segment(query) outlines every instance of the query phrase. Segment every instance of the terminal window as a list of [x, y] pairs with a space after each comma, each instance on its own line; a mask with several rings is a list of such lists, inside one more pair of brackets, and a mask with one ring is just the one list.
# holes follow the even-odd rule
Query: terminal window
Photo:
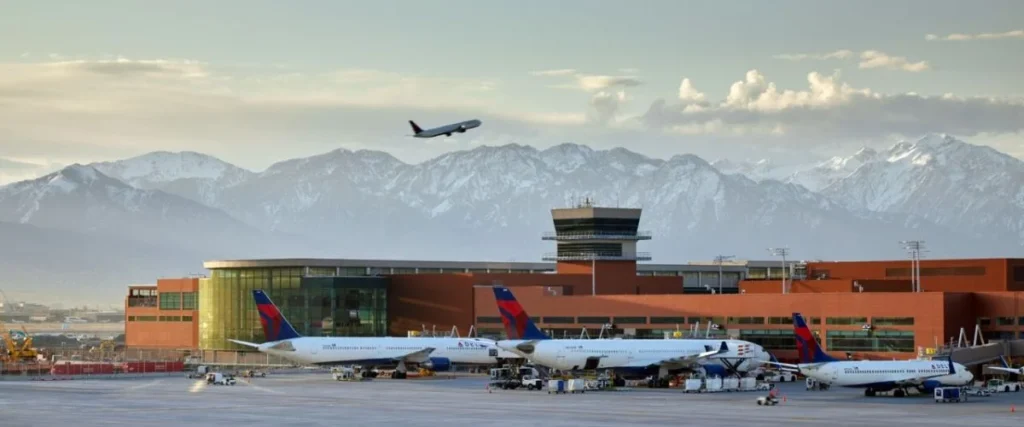
[[650, 324], [686, 324], [687, 322], [685, 317], [656, 317], [652, 316], [650, 319]]
[[549, 324], [570, 324], [575, 323], [575, 319], [572, 317], [544, 317], [542, 323]]
[[729, 324], [765, 324], [765, 317], [730, 317], [727, 319]]
[[791, 317], [768, 317], [768, 324], [787, 325], [791, 325], [793, 322]]
[[182, 294], [182, 309], [187, 310], [198, 310], [198, 297], [196, 292], [187, 292]]
[[610, 323], [610, 317], [590, 317], [582, 316], [578, 318], [578, 323], [585, 324], [583, 323], [590, 324], [605, 324]]
[[792, 330], [740, 330], [740, 339], [748, 341], [760, 345], [766, 349], [771, 350], [787, 350], [796, 348], [796, 341], [793, 339]]
[[862, 325], [867, 323], [867, 317], [826, 317], [826, 325]]
[[910, 326], [914, 325], [914, 317], [873, 317], [871, 324], [878, 326]]
[[618, 325], [619, 324], [647, 324], [647, 317], [615, 317], [613, 323]]
[[159, 308], [162, 310], [181, 310], [181, 293], [161, 293], [159, 296]]
[[1011, 317], [1000, 317], [996, 318], [996, 324], [1000, 326], [1012, 326], [1014, 323], [1014, 319]]
[[878, 331], [874, 332], [860, 331], [827, 331], [827, 348], [831, 351], [861, 351], [884, 352], [915, 352], [914, 337], [914, 331]]

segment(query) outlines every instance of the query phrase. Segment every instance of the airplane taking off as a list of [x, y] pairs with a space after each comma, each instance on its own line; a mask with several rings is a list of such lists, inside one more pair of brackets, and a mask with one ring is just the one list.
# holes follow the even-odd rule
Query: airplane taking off
[[465, 133], [467, 130], [481, 126], [481, 121], [475, 119], [452, 124], [425, 130], [420, 128], [414, 121], [410, 120], [409, 122], [414, 132], [414, 137], [421, 138], [431, 138], [442, 135], [449, 136], [449, 137], [454, 133]]
[[928, 360], [878, 361], [849, 361], [833, 359], [823, 351], [800, 313], [793, 313], [793, 320], [796, 343], [801, 362], [797, 364], [788, 364], [770, 361], [765, 363], [776, 365], [788, 370], [793, 370], [819, 382], [835, 386], [864, 389], [865, 396], [872, 397], [878, 392], [894, 391], [894, 397], [906, 397], [908, 389], [915, 388], [923, 393], [931, 393], [936, 387], [969, 385], [973, 380], [973, 374], [963, 365], [952, 362], [951, 353], [946, 361]]
[[400, 379], [407, 371], [407, 364], [414, 364], [436, 371], [448, 371], [454, 364], [465, 365], [497, 365], [500, 359], [519, 359], [518, 355], [498, 348], [493, 340], [478, 338], [419, 337], [415, 338], [393, 337], [304, 337], [297, 333], [277, 307], [262, 290], [254, 290], [253, 294], [267, 342], [259, 344], [233, 339], [228, 341], [255, 348], [261, 352], [279, 356], [302, 364], [323, 365], [351, 365], [356, 364], [373, 366], [397, 364]]
[[732, 372], [744, 373], [762, 367], [761, 362], [770, 358], [761, 346], [745, 341], [736, 340], [672, 339], [552, 339], [539, 330], [508, 288], [495, 285], [494, 290], [499, 312], [510, 339], [498, 341], [498, 347], [521, 355], [540, 365], [564, 371], [610, 369], [620, 374], [656, 375], [658, 379], [688, 369], [703, 368], [708, 375], [725, 376]]

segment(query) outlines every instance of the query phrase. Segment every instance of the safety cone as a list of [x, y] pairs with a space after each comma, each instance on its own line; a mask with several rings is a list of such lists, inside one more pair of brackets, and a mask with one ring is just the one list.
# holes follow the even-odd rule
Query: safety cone
[[783, 397], [783, 401], [784, 403], [787, 402], [787, 396], [784, 395]]
[[1013, 405], [1011, 405], [1011, 411], [1009, 412], [1014, 413], [1015, 411], [1015, 406]]

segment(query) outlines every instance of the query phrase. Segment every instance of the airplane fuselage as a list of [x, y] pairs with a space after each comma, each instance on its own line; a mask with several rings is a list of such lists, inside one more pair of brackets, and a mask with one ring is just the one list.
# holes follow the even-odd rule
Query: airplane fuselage
[[[727, 366], [740, 372], [744, 372], [761, 367], [763, 361], [767, 361], [770, 357], [761, 346], [744, 341], [734, 340], [653, 339], [551, 339], [532, 342], [532, 352], [528, 345], [519, 348], [519, 345], [530, 341], [516, 340], [504, 340], [498, 342], [498, 346], [528, 358], [534, 363], [554, 369], [566, 371], [585, 369], [642, 370], [650, 367], [649, 362], [694, 356], [720, 345], [723, 340], [727, 343], [728, 352], [695, 361], [709, 372], [713, 371], [720, 375]], [[681, 370], [684, 366], [671, 366]]]
[[298, 363], [327, 365], [334, 364], [393, 364], [406, 355], [428, 348], [435, 349], [424, 360], [461, 365], [489, 365], [497, 363], [500, 358], [520, 358], [515, 354], [498, 348], [492, 340], [477, 338], [435, 338], [429, 337], [415, 338], [393, 337], [301, 337], [292, 339], [260, 344], [259, 351], [280, 356]]
[[441, 135], [450, 136], [454, 133], [463, 133], [470, 129], [478, 127], [481, 125], [481, 121], [473, 119], [475, 120], [470, 120], [430, 129], [426, 129], [416, 133], [414, 136], [418, 138], [433, 138]]
[[[863, 388], [878, 391], [886, 391], [902, 387], [906, 384], [914, 382], [904, 387], [927, 390], [942, 386], [963, 386], [973, 381], [973, 375], [962, 364], [954, 363], [955, 373], [950, 374], [948, 361], [914, 360], [912, 361], [839, 361], [827, 363], [816, 367], [801, 366], [801, 373], [820, 382], [840, 387]], [[928, 377], [918, 381], [913, 380]]]

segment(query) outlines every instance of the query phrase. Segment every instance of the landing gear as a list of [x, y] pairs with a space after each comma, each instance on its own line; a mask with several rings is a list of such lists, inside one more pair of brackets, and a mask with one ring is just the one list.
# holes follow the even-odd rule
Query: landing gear
[[864, 393], [866, 397], [874, 397], [876, 394], [875, 390], [868, 388], [869, 389], [865, 389]]
[[898, 397], [897, 398], [901, 397], [905, 397], [907, 394], [907, 392], [905, 390], [901, 389], [896, 389], [894, 392], [894, 397]]

